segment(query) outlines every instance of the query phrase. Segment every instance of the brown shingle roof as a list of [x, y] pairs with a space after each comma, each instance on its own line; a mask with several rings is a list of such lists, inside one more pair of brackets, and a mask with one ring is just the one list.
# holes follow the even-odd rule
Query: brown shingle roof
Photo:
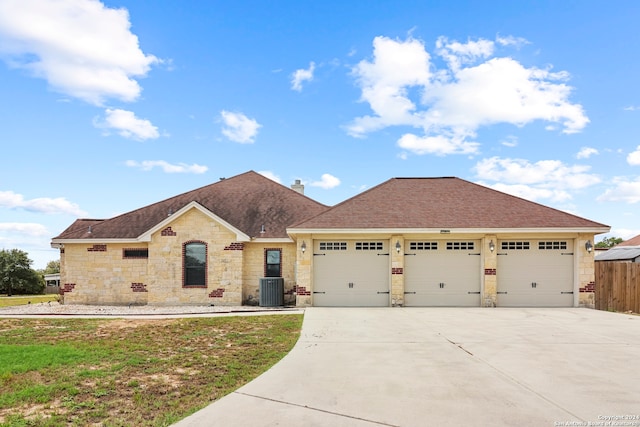
[[[269, 179], [253, 171], [244, 173], [156, 203], [106, 220], [93, 220], [79, 219], [54, 239], [77, 239], [136, 238], [167, 218], [170, 212], [175, 213], [188, 204], [195, 201], [225, 221], [251, 237], [279, 238], [287, 236], [286, 227], [323, 212], [328, 207]], [[266, 233], [259, 234], [263, 224]], [[91, 225], [91, 234], [87, 232]]]
[[638, 235], [628, 240], [622, 242], [615, 246], [640, 246], [640, 235]]
[[608, 226], [501, 192], [457, 178], [447, 177], [443, 178], [393, 178], [331, 208], [315, 217], [294, 225], [289, 229], [356, 229], [379, 228], [389, 229], [438, 228], [444, 229], [455, 228], [599, 228]]

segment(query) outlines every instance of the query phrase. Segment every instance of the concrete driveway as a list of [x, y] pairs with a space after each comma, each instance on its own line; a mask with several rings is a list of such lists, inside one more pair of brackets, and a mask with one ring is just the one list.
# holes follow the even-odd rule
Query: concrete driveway
[[640, 426], [640, 317], [585, 309], [389, 308], [311, 308], [306, 310], [302, 334], [294, 349], [280, 362], [257, 379], [177, 424], [177, 426], [374, 426], [508, 425], [513, 426], [628, 425]]

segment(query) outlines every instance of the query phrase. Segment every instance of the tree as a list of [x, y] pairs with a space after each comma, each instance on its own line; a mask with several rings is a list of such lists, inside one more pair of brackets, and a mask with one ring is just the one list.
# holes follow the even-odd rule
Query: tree
[[30, 267], [32, 263], [26, 252], [17, 249], [7, 250], [0, 250], [0, 293], [5, 293], [10, 297], [13, 293], [20, 294], [40, 294], [44, 292], [45, 286], [42, 277]]
[[610, 238], [605, 238], [601, 241], [595, 244], [596, 249], [597, 248], [610, 248], [624, 241], [622, 240], [624, 239], [617, 237], [608, 237]]
[[47, 265], [43, 272], [45, 274], [51, 274], [60, 273], [60, 261], [58, 260], [53, 260], [47, 263]]

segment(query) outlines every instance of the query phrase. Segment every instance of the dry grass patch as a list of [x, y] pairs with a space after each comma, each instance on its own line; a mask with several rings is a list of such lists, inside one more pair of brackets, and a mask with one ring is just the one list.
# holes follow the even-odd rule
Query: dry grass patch
[[0, 426], [121, 426], [125, 425], [148, 426], [168, 425], [234, 390], [259, 375], [283, 357], [294, 345], [299, 335], [302, 315], [274, 315], [238, 317], [148, 320], [120, 319], [0, 319], [0, 360], [10, 363], [0, 364]]

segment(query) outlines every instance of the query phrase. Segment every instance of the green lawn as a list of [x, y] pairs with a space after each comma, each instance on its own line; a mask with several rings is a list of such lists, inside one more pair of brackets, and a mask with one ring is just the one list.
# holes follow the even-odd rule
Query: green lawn
[[0, 426], [167, 426], [227, 394], [259, 375], [283, 357], [298, 340], [303, 315], [286, 315], [177, 319], [134, 320], [128, 319], [0, 319]]
[[54, 294], [46, 294], [44, 295], [27, 295], [13, 296], [9, 297], [5, 295], [0, 295], [0, 307], [4, 307], [11, 306], [33, 304], [44, 302], [53, 301], [57, 301], [60, 295]]

